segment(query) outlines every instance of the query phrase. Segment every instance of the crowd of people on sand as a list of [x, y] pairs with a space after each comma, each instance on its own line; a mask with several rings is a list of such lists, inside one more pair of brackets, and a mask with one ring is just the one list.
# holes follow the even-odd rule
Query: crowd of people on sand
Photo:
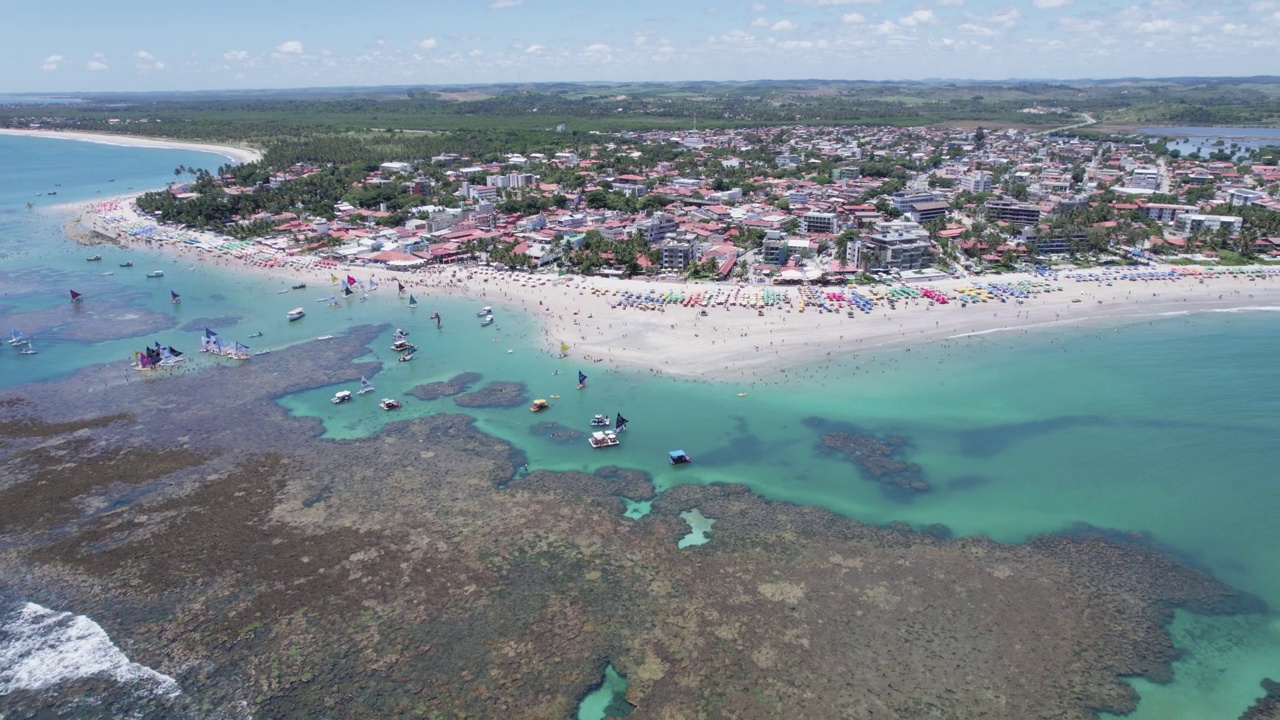
[[1280, 267], [1220, 268], [1181, 267], [1105, 270], [1069, 273], [1056, 286], [1035, 275], [1005, 275], [986, 283], [965, 279], [944, 280], [920, 289], [906, 286], [848, 289], [844, 285], [779, 287], [736, 283], [679, 282], [584, 276], [510, 270], [473, 262], [394, 270], [376, 264], [340, 263], [310, 255], [295, 256], [215, 242], [158, 225], [127, 202], [112, 199], [92, 207], [86, 224], [129, 245], [152, 248], [186, 260], [257, 270], [289, 282], [308, 281], [327, 286], [334, 277], [353, 275], [364, 283], [374, 278], [383, 288], [403, 286], [405, 295], [448, 295], [507, 305], [540, 318], [544, 352], [555, 355], [561, 342], [574, 346], [574, 356], [590, 362], [639, 368], [658, 375], [705, 377], [708, 372], [737, 372], [755, 383], [788, 382], [799, 367], [831, 368], [817, 362], [870, 348], [969, 337], [1104, 318], [1131, 319], [1184, 307], [1189, 310], [1255, 304], [1254, 293], [1280, 300]]

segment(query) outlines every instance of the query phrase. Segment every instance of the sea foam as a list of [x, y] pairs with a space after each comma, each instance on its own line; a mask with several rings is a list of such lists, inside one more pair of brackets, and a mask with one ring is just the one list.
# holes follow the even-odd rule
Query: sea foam
[[97, 675], [106, 675], [121, 683], [136, 685], [139, 691], [172, 697], [182, 692], [174, 679], [130, 660], [110, 639], [102, 627], [85, 616], [54, 611], [34, 603], [27, 603], [8, 616], [0, 627], [0, 696], [19, 690], [39, 690], [59, 683]]

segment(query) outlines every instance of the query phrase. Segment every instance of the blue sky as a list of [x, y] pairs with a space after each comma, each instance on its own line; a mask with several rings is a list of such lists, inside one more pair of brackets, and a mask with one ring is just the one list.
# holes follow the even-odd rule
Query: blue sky
[[1013, 3], [996, 0], [775, 0], [768, 2], [653, 0], [622, 2], [571, 0], [420, 0], [413, 2], [374, 0], [340, 4], [297, 0], [218, 0], [212, 3], [112, 3], [99, 0], [23, 1], [5, 9], [6, 39], [0, 50], [0, 92], [223, 89], [363, 85], [605, 80], [636, 81], [831, 78], [883, 80], [938, 77], [978, 79], [1280, 74], [1280, 0], [1019, 0]]

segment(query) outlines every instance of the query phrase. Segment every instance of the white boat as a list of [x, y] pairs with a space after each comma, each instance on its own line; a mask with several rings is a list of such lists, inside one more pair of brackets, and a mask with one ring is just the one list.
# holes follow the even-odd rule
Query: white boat
[[303, 317], [305, 314], [304, 308], [298, 307], [288, 312], [287, 315], [288, 320], [292, 321], [297, 320]]
[[11, 337], [8, 343], [12, 346], [20, 346], [28, 343], [28, 341], [23, 334], [15, 329], [11, 330]]
[[334, 339], [335, 336], [331, 335], [321, 335], [323, 336], [318, 336], [316, 339], [321, 341]]
[[384, 410], [390, 411], [401, 407], [401, 403], [395, 399], [389, 398], [383, 398], [378, 405]]
[[351, 392], [346, 390], [337, 392], [333, 398], [331, 398], [331, 402], [335, 404], [341, 404], [352, 400], [353, 396]]
[[33, 347], [32, 342], [28, 341], [25, 347], [20, 350], [20, 354], [31, 355], [37, 354], [37, 351]]
[[159, 278], [164, 276], [164, 272], [161, 270], [155, 270], [148, 273], [146, 275], [147, 278]]
[[612, 421], [608, 416], [601, 414], [597, 414], [590, 420], [590, 425], [593, 427], [606, 427], [610, 425]]
[[597, 449], [619, 445], [620, 443], [615, 432], [611, 431], [598, 431], [593, 433], [588, 439], [589, 443], [592, 447]]
[[481, 327], [487, 326], [493, 324], [494, 320], [494, 316], [488, 315], [484, 317], [481, 323]]
[[401, 339], [394, 342], [390, 347], [393, 351], [400, 352], [411, 352], [416, 349], [416, 346], [408, 340]]
[[486, 306], [480, 310], [477, 314], [478, 317], [483, 317], [487, 315], [492, 315], [492, 307]]

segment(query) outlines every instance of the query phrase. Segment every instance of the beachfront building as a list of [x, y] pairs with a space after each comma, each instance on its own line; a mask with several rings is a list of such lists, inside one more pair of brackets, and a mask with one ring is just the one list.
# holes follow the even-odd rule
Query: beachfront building
[[1238, 216], [1210, 215], [1195, 213], [1185, 213], [1178, 216], [1175, 222], [1175, 230], [1188, 235], [1204, 230], [1212, 233], [1224, 228], [1230, 234], [1237, 234], [1244, 219]]
[[928, 202], [919, 202], [911, 204], [905, 214], [911, 221], [921, 224], [927, 223], [936, 219], [944, 218], [950, 207], [949, 203], [942, 201], [932, 201]]
[[834, 234], [837, 232], [838, 222], [836, 213], [826, 213], [810, 211], [804, 214], [801, 218], [802, 224], [806, 233]]
[[693, 259], [693, 244], [687, 240], [667, 239], [660, 244], [660, 264], [663, 269], [685, 269]]
[[677, 231], [677, 223], [673, 216], [664, 212], [654, 212], [652, 216], [636, 224], [635, 229], [644, 234], [649, 245], [657, 245], [670, 234]]
[[987, 193], [992, 191], [993, 187], [993, 174], [987, 171], [975, 171], [964, 175], [960, 177], [959, 184], [961, 190], [976, 193]]
[[1190, 205], [1155, 203], [1146, 203], [1140, 205], [1141, 212], [1149, 218], [1162, 222], [1172, 222], [1176, 220], [1179, 215], [1197, 212], [1197, 207]]
[[893, 207], [901, 213], [906, 214], [911, 208], [911, 206], [917, 203], [928, 203], [940, 201], [943, 199], [942, 193], [934, 191], [923, 191], [911, 192], [906, 190], [893, 193], [890, 198]]
[[761, 247], [761, 261], [768, 265], [781, 265], [786, 262], [789, 250], [788, 244], [779, 231], [768, 231]]
[[910, 221], [893, 221], [879, 225], [875, 233], [862, 236], [862, 245], [864, 252], [874, 257], [873, 267], [886, 269], [909, 270], [923, 269], [931, 266], [933, 259], [933, 244], [927, 231], [917, 223]]
[[1041, 208], [1037, 205], [1025, 203], [1010, 199], [992, 198], [985, 203], [985, 207], [987, 220], [991, 222], [1006, 221], [1016, 226], [1026, 226], [1038, 223], [1041, 215]]

